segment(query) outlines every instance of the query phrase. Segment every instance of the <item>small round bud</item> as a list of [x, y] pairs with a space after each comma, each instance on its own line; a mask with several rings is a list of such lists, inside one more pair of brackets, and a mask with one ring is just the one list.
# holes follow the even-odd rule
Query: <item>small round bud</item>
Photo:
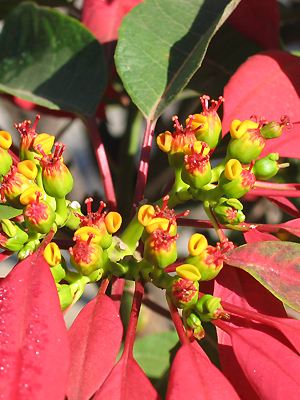
[[189, 308], [196, 304], [197, 300], [198, 300], [199, 286], [198, 282], [195, 282], [179, 277], [173, 279], [173, 281], [168, 291], [171, 298], [176, 307], [184, 309]]

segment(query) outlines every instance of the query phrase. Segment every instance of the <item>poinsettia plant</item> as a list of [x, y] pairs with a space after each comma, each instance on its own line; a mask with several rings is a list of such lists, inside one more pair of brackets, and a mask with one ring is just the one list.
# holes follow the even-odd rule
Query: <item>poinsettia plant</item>
[[[297, 9], [282, 8], [275, 0], [120, 0], [84, 0], [82, 6], [70, 0], [45, 0], [33, 2], [2, 1], [0, 12], [4, 22], [0, 37], [0, 88], [3, 98], [26, 113], [36, 114], [35, 120], [26, 119], [0, 131], [0, 262], [16, 257], [17, 263], [0, 282], [0, 399], [88, 400], [181, 399], [295, 399], [299, 398], [300, 346], [300, 323], [295, 317], [300, 310], [300, 243], [300, 214], [297, 201], [300, 186], [290, 168], [300, 157], [300, 59], [280, 37], [280, 24], [288, 27], [290, 14], [297, 18]], [[44, 115], [83, 121], [93, 149], [101, 178], [102, 198], [96, 200], [87, 192], [78, 200], [72, 194], [77, 179], [63, 157], [69, 150], [63, 142], [63, 133], [45, 133], [41, 128]], [[175, 330], [135, 340], [142, 303], [173, 322]], [[254, 207], [262, 197], [279, 207], [283, 219], [274, 225], [255, 217]], [[127, 118], [120, 139], [113, 139], [107, 119], [111, 105], [117, 106]], [[64, 318], [83, 296], [90, 285], [96, 286], [98, 294], [85, 305], [67, 330]], [[124, 330], [119, 308], [126, 302], [128, 281], [134, 283], [129, 319]], [[150, 299], [145, 288], [154, 287], [165, 295], [165, 303]], [[145, 361], [154, 354], [159, 358], [150, 367]]]

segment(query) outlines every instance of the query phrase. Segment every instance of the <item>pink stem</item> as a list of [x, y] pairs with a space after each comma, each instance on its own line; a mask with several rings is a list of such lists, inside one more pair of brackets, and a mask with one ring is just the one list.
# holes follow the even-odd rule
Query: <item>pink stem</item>
[[107, 278], [105, 278], [102, 282], [99, 289], [99, 293], [101, 294], [105, 294], [108, 286], [109, 284], [109, 279]]
[[288, 197], [300, 197], [300, 190], [295, 189], [289, 190], [283, 189], [279, 190], [267, 189], [254, 189], [252, 190], [248, 193], [255, 196], [268, 197], [266, 196], [283, 197], [281, 196]]
[[9, 148], [8, 152], [11, 157], [13, 161], [13, 164], [16, 165], [17, 165], [20, 160], [18, 156], [10, 149]]
[[171, 299], [167, 296], [167, 300], [170, 312], [171, 317], [177, 332], [179, 338], [181, 343], [184, 344], [189, 344], [190, 342], [187, 336], [183, 326], [182, 321], [177, 309], [174, 305]]
[[91, 118], [86, 121], [86, 123], [92, 144], [94, 149], [99, 171], [103, 182], [104, 192], [105, 192], [106, 200], [110, 209], [117, 209], [117, 204], [115, 192], [109, 165], [106, 153], [104, 146], [102, 142], [100, 133], [98, 130], [98, 126], [95, 119]]
[[113, 278], [113, 280], [111, 292], [111, 297], [119, 311], [121, 303], [122, 296], [124, 289], [125, 283], [125, 279], [119, 278]]
[[134, 342], [136, 334], [136, 330], [140, 309], [144, 293], [144, 285], [139, 281], [135, 283], [135, 289], [130, 316], [129, 322], [127, 330], [125, 339], [123, 356], [130, 357], [132, 356]]
[[136, 205], [143, 199], [148, 175], [148, 169], [149, 165], [150, 155], [156, 122], [157, 120], [152, 121], [147, 119], [146, 131], [145, 129], [144, 135], [140, 158], [140, 160], [134, 197], [134, 206]]
[[229, 325], [223, 321], [219, 319], [215, 320], [213, 320], [212, 323], [219, 328], [224, 331], [229, 335], [231, 335], [234, 330], [234, 328], [231, 328], [230, 325]]
[[261, 181], [256, 181], [255, 184], [255, 188], [266, 189], [284, 190], [288, 190], [292, 188], [298, 189], [300, 188], [300, 184], [296, 183], [277, 183]]

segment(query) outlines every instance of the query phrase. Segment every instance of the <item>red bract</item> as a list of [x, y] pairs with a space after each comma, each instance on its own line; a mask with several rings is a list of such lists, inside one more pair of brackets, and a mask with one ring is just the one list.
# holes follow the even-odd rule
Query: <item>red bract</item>
[[67, 395], [69, 400], [88, 400], [102, 384], [110, 372], [114, 365], [119, 348], [121, 343], [123, 330], [119, 315], [113, 301], [106, 295], [100, 294], [87, 304], [77, 317], [74, 322], [69, 331], [69, 335], [71, 351], [71, 364], [69, 374], [69, 381], [67, 389]]
[[43, 256], [39, 252], [32, 255], [14, 267], [7, 277], [0, 282], [0, 361], [0, 391], [2, 399], [16, 400], [29, 399], [64, 399], [70, 353], [66, 329], [60, 307], [56, 288], [49, 267], [44, 260]]
[[259, 0], [248, 0], [246, 1], [242, 1], [240, 4], [230, 17], [229, 22], [240, 32], [249, 38], [252, 39], [265, 48], [279, 48], [279, 37], [280, 19], [279, 6], [277, 0], [264, 0], [263, 2]]
[[268, 233], [260, 232], [259, 231], [255, 229], [252, 229], [247, 232], [244, 233], [244, 237], [246, 242], [249, 243], [251, 243], [263, 241], [279, 240], [277, 237], [272, 235]]
[[97, 0], [85, 0], [84, 2], [82, 14], [82, 21], [87, 28], [89, 28], [99, 41], [103, 44], [116, 40], [118, 37], [118, 30], [124, 16], [134, 7], [142, 1], [140, 0], [105, 0], [101, 1]]
[[172, 365], [170, 375], [167, 396], [167, 400], [183, 400], [187, 399], [192, 400], [220, 400], [225, 398], [233, 400], [240, 399], [231, 385], [222, 374], [210, 361], [200, 347], [189, 344], [185, 344], [178, 351]]
[[131, 355], [129, 358], [123, 356], [111, 372], [101, 388], [99, 390], [94, 397], [94, 400], [106, 400], [110, 399], [119, 400], [139, 400], [143, 399], [152, 400], [159, 400], [159, 397], [151, 383], [145, 374], [133, 358]]
[[249, 58], [236, 72], [229, 81], [224, 90], [224, 97], [227, 99], [224, 105], [223, 131], [225, 135], [229, 131], [230, 122], [234, 119], [238, 119], [242, 120], [247, 119], [252, 115], [257, 115], [262, 116], [269, 120], [280, 120], [281, 115], [288, 115], [291, 121], [295, 125], [290, 129], [286, 129], [280, 138], [269, 140], [264, 150], [263, 154], [274, 152], [279, 152], [281, 156], [300, 158], [299, 135], [296, 133], [299, 131], [297, 122], [300, 122], [300, 100], [299, 96], [300, 84], [300, 76], [299, 72], [300, 64], [300, 58], [281, 51], [270, 51]]

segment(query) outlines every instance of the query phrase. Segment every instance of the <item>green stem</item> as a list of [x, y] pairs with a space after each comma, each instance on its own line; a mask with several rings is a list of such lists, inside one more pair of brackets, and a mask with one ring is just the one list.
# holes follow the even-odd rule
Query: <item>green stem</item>
[[65, 223], [68, 217], [69, 211], [67, 207], [67, 203], [65, 199], [66, 198], [56, 198], [56, 224], [60, 227]]
[[227, 240], [227, 238], [220, 226], [211, 209], [210, 205], [208, 201], [204, 201], [203, 205], [204, 207], [204, 209], [208, 217], [212, 223], [215, 230], [219, 238], [220, 242], [228, 241]]

